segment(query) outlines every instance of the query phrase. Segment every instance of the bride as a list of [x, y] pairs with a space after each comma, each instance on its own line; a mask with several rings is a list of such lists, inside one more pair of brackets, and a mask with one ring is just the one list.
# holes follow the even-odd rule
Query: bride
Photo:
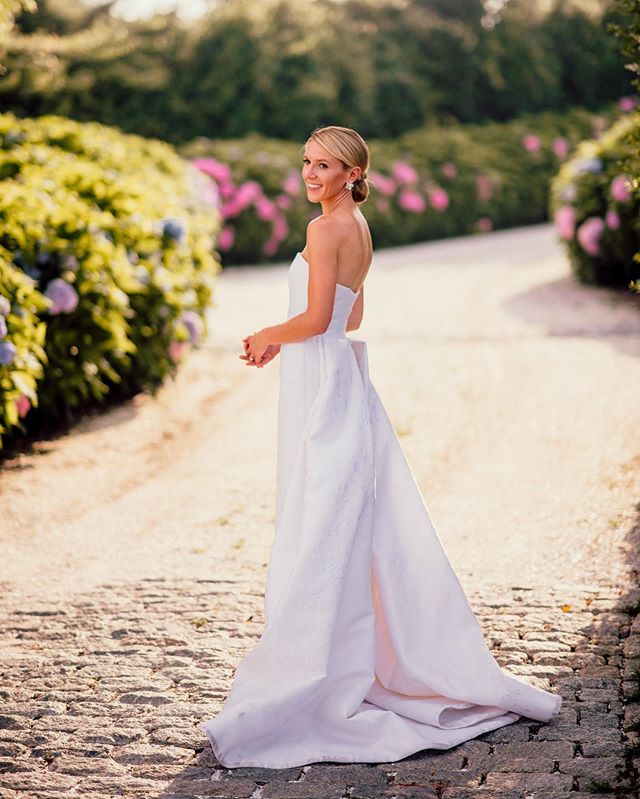
[[445, 749], [525, 717], [545, 722], [560, 713], [561, 697], [505, 672], [489, 651], [478, 621], [453, 570], [393, 427], [369, 376], [367, 342], [346, 336], [361, 325], [364, 302], [364, 283], [373, 255], [368, 223], [358, 207], [368, 196], [369, 149], [360, 135], [350, 127], [328, 126], [315, 129], [304, 146], [302, 173], [309, 200], [321, 204], [322, 214], [309, 224], [305, 249], [297, 253], [288, 270], [289, 306], [286, 321], [254, 332], [243, 340], [245, 365], [262, 368], [280, 353], [275, 532], [264, 591], [265, 626], [259, 641], [238, 665], [232, 687], [216, 717], [202, 724], [219, 762], [226, 767], [250, 766], [286, 768], [317, 762], [392, 762], [424, 749]]

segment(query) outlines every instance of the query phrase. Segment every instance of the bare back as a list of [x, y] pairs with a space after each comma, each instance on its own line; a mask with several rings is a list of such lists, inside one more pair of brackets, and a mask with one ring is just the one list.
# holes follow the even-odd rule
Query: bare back
[[[356, 293], [360, 290], [370, 267], [373, 255], [373, 244], [367, 221], [359, 209], [356, 209], [353, 214], [340, 220], [340, 229], [342, 233], [338, 246], [337, 282], [346, 286]], [[300, 254], [308, 261], [305, 244], [305, 250]]]

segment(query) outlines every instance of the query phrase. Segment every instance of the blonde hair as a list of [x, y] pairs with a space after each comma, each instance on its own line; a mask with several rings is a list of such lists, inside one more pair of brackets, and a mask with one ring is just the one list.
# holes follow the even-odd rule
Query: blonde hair
[[369, 168], [370, 158], [368, 146], [362, 137], [353, 129], [346, 127], [333, 125], [315, 128], [312, 132], [307, 141], [315, 140], [328, 152], [341, 161], [346, 170], [357, 165], [362, 169], [361, 176], [354, 182], [354, 186], [351, 191], [353, 199], [357, 203], [365, 202], [369, 193], [369, 185], [367, 181], [367, 172]]

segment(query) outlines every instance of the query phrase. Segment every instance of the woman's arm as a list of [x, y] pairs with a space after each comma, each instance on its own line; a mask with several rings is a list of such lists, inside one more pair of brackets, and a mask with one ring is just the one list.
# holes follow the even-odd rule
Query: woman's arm
[[312, 336], [324, 333], [328, 327], [332, 318], [336, 289], [339, 235], [342, 231], [330, 220], [320, 217], [311, 222], [307, 229], [307, 246], [310, 264], [308, 271], [307, 308], [301, 313], [280, 324], [263, 328], [260, 332], [269, 344], [280, 344], [301, 341]]

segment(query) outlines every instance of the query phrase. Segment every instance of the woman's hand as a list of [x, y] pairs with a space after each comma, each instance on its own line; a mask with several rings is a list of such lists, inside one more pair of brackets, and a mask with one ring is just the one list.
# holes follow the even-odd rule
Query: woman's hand
[[280, 352], [281, 344], [269, 344], [263, 331], [259, 331], [251, 335], [247, 336], [243, 339], [244, 355], [239, 356], [240, 359], [245, 360], [245, 365], [249, 365], [261, 367], [270, 361]]

